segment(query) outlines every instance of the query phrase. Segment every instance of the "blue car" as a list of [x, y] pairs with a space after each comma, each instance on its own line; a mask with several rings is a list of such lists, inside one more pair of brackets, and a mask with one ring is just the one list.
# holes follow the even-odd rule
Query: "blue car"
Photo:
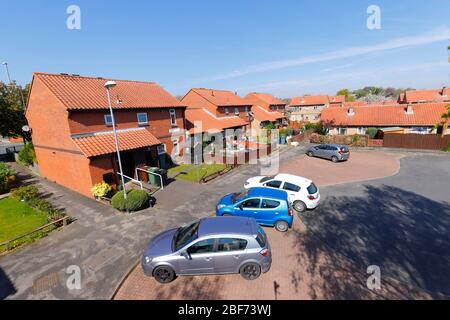
[[216, 216], [237, 216], [254, 218], [258, 223], [262, 225], [275, 227], [279, 232], [285, 232], [292, 227], [293, 221], [293, 213], [289, 203], [287, 191], [265, 188], [252, 188], [247, 190], [236, 193], [228, 194], [221, 199], [216, 208]]

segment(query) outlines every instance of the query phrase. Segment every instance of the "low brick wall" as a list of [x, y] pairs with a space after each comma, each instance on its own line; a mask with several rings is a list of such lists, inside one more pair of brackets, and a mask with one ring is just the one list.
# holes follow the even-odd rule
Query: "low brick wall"
[[352, 146], [359, 147], [367, 147], [368, 145], [369, 136], [365, 135], [353, 135], [349, 136], [337, 135], [332, 135], [324, 136], [315, 133], [311, 135], [310, 142], [318, 144], [336, 144]]
[[371, 147], [383, 147], [383, 140], [381, 139], [370, 139], [369, 137], [368, 141], [368, 145], [366, 146]]

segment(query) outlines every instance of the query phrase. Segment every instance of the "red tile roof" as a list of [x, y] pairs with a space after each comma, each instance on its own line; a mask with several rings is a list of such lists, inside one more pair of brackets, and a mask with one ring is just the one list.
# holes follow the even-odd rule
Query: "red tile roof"
[[318, 96], [312, 96], [294, 97], [291, 102], [289, 106], [301, 106], [320, 105], [325, 105], [329, 104], [329, 99], [327, 95], [320, 95]]
[[[343, 106], [349, 107], [354, 106], [352, 107], [359, 106], [365, 106], [369, 104], [365, 101], [352, 101], [350, 102], [345, 102]], [[335, 107], [337, 106], [332, 106]]]
[[199, 88], [190, 89], [195, 92], [211, 103], [217, 106], [249, 106], [248, 102], [243, 99], [231, 91], [211, 89]]
[[[86, 157], [93, 157], [112, 153], [116, 152], [114, 136], [112, 132], [108, 133], [99, 133], [95, 135], [75, 138], [71, 138]], [[118, 138], [120, 151], [124, 151], [142, 148], [160, 144], [162, 143], [147, 130], [144, 127], [136, 130], [118, 131]]]
[[[104, 85], [109, 79], [69, 75], [38, 73], [34, 73], [33, 78], [37, 78], [43, 82], [49, 89], [64, 105], [68, 109], [108, 109], [108, 102]], [[111, 98], [114, 109], [165, 107], [181, 107], [182, 105], [178, 100], [162, 88], [157, 84], [152, 82], [144, 82], [120, 80], [114, 80], [117, 85], [111, 89]]]
[[253, 92], [255, 93], [250, 93], [243, 99], [247, 100], [252, 99], [252, 101], [255, 99], [259, 100], [270, 106], [271, 105], [286, 105], [286, 103], [270, 94], [264, 93], [259, 93]]
[[441, 89], [419, 90], [415, 90], [407, 91], [402, 95], [400, 95], [400, 100], [405, 103], [414, 103], [429, 102], [433, 102], [450, 101], [450, 89], [446, 88]]
[[345, 103], [345, 96], [340, 95], [338, 96], [329, 96], [329, 102], [332, 104], [340, 104]]
[[[187, 122], [188, 122], [189, 131], [191, 134], [196, 133], [201, 133], [205, 132], [212, 133], [220, 132], [226, 129], [230, 128], [241, 127], [247, 125], [247, 122], [240, 118], [236, 116], [224, 117], [216, 117], [206, 109], [196, 108], [188, 108], [185, 113]], [[200, 122], [201, 126], [194, 126]]]
[[350, 116], [348, 113], [349, 107], [337, 108], [327, 108], [322, 111], [321, 120], [327, 122], [331, 122], [335, 126], [432, 126], [441, 121], [441, 116], [446, 110], [447, 103], [425, 103], [411, 105], [413, 112], [412, 114], [406, 114], [405, 111], [408, 105], [378, 105], [376, 106], [372, 105], [356, 107], [352, 107], [354, 114]]
[[282, 113], [276, 111], [270, 112], [263, 108], [255, 104], [252, 108], [252, 112], [255, 118], [256, 119], [261, 122], [268, 121], [274, 122], [285, 117]]

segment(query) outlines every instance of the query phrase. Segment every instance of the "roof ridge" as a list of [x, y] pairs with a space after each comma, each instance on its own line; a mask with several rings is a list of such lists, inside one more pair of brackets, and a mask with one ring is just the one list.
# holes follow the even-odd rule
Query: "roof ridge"
[[153, 84], [158, 85], [156, 82], [152, 81], [131, 80], [121, 79], [117, 79], [104, 77], [100, 77], [80, 75], [57, 73], [36, 72], [33, 72], [33, 75], [39, 75], [61, 77], [82, 78], [86, 79], [103, 80], [107, 80], [125, 82], [140, 83], [149, 84]]

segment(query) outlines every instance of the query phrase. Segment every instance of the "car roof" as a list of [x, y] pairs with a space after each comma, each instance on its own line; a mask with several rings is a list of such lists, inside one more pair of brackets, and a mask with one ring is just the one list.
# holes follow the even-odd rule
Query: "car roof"
[[214, 217], [210, 218], [205, 218], [201, 220], [198, 231], [198, 236], [201, 237], [209, 235], [231, 234], [235, 234], [248, 235], [252, 236], [257, 234], [257, 226], [256, 222], [253, 218], [243, 217]]
[[273, 198], [281, 200], [286, 200], [288, 199], [288, 195], [286, 191], [268, 188], [260, 188], [256, 187], [258, 188], [251, 188], [248, 193], [249, 198], [250, 197], [264, 197]]
[[297, 176], [290, 174], [286, 174], [283, 173], [276, 175], [274, 179], [279, 180], [285, 181], [291, 183], [302, 186], [309, 186], [312, 182], [311, 180], [303, 177]]

